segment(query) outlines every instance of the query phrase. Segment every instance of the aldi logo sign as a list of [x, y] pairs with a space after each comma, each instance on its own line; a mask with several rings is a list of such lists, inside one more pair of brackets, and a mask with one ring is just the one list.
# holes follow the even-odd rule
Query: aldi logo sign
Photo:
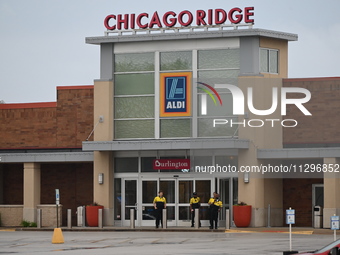
[[179, 73], [160, 73], [160, 117], [164, 117], [191, 116], [191, 72], [183, 72]]

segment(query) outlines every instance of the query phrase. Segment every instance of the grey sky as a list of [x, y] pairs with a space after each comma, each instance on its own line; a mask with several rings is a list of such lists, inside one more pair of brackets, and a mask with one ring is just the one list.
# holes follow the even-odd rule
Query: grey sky
[[323, 1], [309, 0], [283, 0], [279, 1], [261, 0], [251, 1], [247, 0], [219, 1], [188, 0], [184, 1], [142, 1], [132, 0], [128, 1], [104, 0], [0, 0], [0, 99], [8, 103], [43, 102], [56, 101], [56, 86], [85, 85], [92, 85], [94, 79], [99, 78], [99, 47], [85, 44], [85, 37], [103, 35], [105, 30], [103, 23], [104, 18], [109, 14], [123, 14], [147, 12], [152, 13], [156, 11], [163, 13], [170, 10], [177, 12], [184, 10], [210, 9], [221, 8], [227, 10], [234, 7], [240, 7], [255, 6], [255, 27], [299, 34], [299, 41], [289, 43], [289, 78], [340, 76], [339, 60], [340, 56], [340, 20], [337, 13], [340, 8], [340, 0], [327, 0]]

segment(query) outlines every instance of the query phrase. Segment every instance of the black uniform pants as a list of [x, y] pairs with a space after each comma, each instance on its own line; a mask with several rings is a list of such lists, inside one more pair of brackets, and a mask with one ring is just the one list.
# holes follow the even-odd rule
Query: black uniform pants
[[213, 228], [213, 227], [217, 228], [218, 222], [218, 210], [214, 209], [211, 209], [210, 212], [210, 227]]
[[156, 225], [157, 228], [161, 222], [162, 227], [163, 225], [163, 221], [162, 223], [163, 216], [162, 218], [163, 214], [163, 208], [159, 208], [155, 209]]

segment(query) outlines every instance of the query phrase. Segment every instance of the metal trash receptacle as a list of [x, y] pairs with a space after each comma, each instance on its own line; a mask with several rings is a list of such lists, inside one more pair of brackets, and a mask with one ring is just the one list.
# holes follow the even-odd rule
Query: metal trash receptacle
[[313, 209], [314, 217], [314, 226], [312, 227], [317, 228], [322, 228], [323, 226], [323, 208], [320, 206], [314, 206], [314, 211]]

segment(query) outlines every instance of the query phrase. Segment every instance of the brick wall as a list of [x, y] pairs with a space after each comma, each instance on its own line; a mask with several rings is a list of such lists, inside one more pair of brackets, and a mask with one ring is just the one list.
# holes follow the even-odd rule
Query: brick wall
[[3, 188], [3, 200], [2, 204], [0, 201], [0, 204], [7, 205], [22, 205], [23, 203], [23, 164], [3, 164], [1, 169], [3, 176], [3, 187], [0, 187], [1, 188]]
[[37, 148], [81, 148], [82, 144], [93, 129], [93, 86], [83, 86], [81, 87], [75, 86], [73, 87], [58, 87], [57, 92], [57, 103], [52, 107], [53, 103], [41, 104], [8, 104], [0, 105], [0, 149]]
[[72, 224], [76, 226], [76, 210], [78, 206], [87, 205], [93, 203], [93, 163], [85, 163], [69, 164], [63, 163], [65, 164], [41, 164], [41, 204], [55, 204], [55, 189], [60, 189], [60, 202], [63, 206], [63, 214], [62, 221], [63, 225], [67, 225], [67, 209], [72, 209]]
[[[323, 184], [323, 179], [283, 179], [283, 200], [284, 216], [285, 218], [285, 210], [290, 207], [295, 210], [295, 222], [294, 226], [299, 227], [312, 227], [313, 208], [312, 207], [312, 184]], [[284, 218], [284, 224], [286, 222]]]
[[36, 148], [43, 147], [56, 147], [56, 108], [46, 107], [42, 108], [0, 109], [0, 115], [1, 119], [0, 124], [0, 148], [23, 148], [32, 147]]
[[[340, 99], [340, 77], [334, 78], [285, 79], [284, 78], [283, 87], [299, 87], [308, 89], [311, 93], [311, 100], [303, 105], [311, 112], [312, 116], [306, 116], [294, 105], [289, 105], [287, 108], [287, 114], [286, 119], [296, 119], [298, 122], [298, 126], [293, 128], [283, 128], [283, 141], [285, 145], [302, 144], [320, 144], [320, 146], [327, 146], [327, 145], [340, 143]], [[293, 94], [289, 94], [289, 98], [296, 98], [302, 95]]]
[[[64, 87], [59, 87], [57, 94], [57, 119], [56, 117], [57, 125], [57, 147], [81, 147], [82, 141], [85, 141], [88, 136], [91, 132], [93, 128], [93, 89], [60, 89]], [[93, 140], [92, 136], [89, 140]]]

